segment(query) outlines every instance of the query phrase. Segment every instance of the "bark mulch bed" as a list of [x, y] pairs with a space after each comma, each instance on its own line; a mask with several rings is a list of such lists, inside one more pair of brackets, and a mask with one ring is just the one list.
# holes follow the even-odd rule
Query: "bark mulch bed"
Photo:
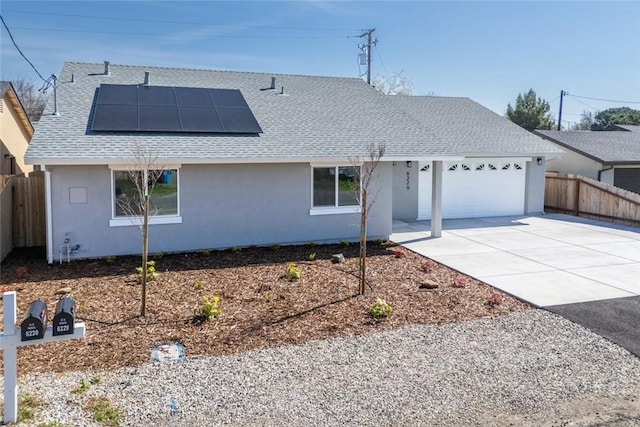
[[[391, 243], [377, 244], [369, 244], [368, 270], [369, 287], [363, 296], [357, 295], [358, 245], [291, 246], [162, 255], [153, 255], [159, 275], [148, 287], [146, 318], [139, 317], [141, 290], [135, 271], [141, 257], [73, 261], [69, 263], [46, 265], [42, 251], [14, 251], [2, 265], [0, 284], [1, 290], [17, 290], [19, 323], [30, 301], [39, 298], [47, 302], [51, 320], [60, 288], [71, 288], [70, 296], [76, 300], [77, 320], [86, 322], [86, 339], [52, 344], [23, 347], [18, 350], [20, 374], [32, 372], [84, 370], [108, 370], [125, 366], [133, 366], [150, 361], [150, 349], [153, 345], [177, 341], [183, 344], [187, 357], [197, 355], [227, 355], [248, 350], [302, 343], [308, 340], [371, 333], [416, 323], [440, 324], [484, 317], [493, 317], [531, 307], [484, 284]], [[221, 315], [209, 322], [201, 319], [202, 297], [220, 296]], [[393, 313], [383, 320], [374, 320], [368, 311], [378, 296], [393, 306]], [[286, 276], [287, 264], [292, 261], [301, 273], [300, 280], [290, 281]], [[342, 252], [346, 259], [344, 263], [332, 264], [331, 255]], [[439, 285], [436, 289], [420, 289], [421, 285], [434, 282]], [[314, 261], [309, 260], [310, 253], [316, 253]]]

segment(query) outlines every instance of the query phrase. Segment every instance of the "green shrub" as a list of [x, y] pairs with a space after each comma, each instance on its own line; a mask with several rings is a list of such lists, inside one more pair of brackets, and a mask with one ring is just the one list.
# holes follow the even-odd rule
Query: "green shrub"
[[200, 280], [196, 280], [194, 284], [194, 288], [197, 290], [202, 290], [204, 287], [204, 285], [202, 281]]
[[315, 252], [308, 254], [308, 260], [311, 261], [315, 261], [316, 257], [316, 253]]
[[202, 251], [202, 255], [205, 256], [209, 256], [211, 252], [210, 249], [206, 248], [205, 247]]
[[231, 249], [231, 250], [233, 253], [237, 253], [241, 251], [241, 248], [238, 246], [233, 246]]
[[216, 318], [221, 314], [221, 310], [219, 306], [220, 300], [220, 296], [214, 296], [210, 298], [206, 297], [202, 298], [203, 305], [201, 309], [201, 313], [203, 317], [209, 320]]
[[343, 240], [339, 243], [344, 247], [348, 247], [350, 246], [350, 242], [346, 240]]
[[289, 262], [287, 266], [286, 276], [289, 281], [295, 281], [300, 279], [301, 275], [301, 271], [297, 268], [293, 262]]
[[159, 260], [163, 259], [164, 254], [162, 253], [164, 252], [158, 252], [154, 254], [153, 257], [155, 260]]
[[116, 256], [107, 256], [105, 260], [107, 264], [114, 264], [116, 262], [117, 258]]
[[[158, 276], [158, 274], [155, 267], [155, 261], [152, 260], [147, 262], [147, 273], [146, 280], [147, 282], [155, 280]], [[138, 282], [141, 283], [142, 281], [143, 269], [141, 266], [136, 268], [136, 271], [138, 275]]]
[[371, 305], [370, 312], [371, 316], [376, 320], [384, 318], [388, 316], [392, 313], [392, 307], [384, 300], [380, 298], [376, 298], [375, 302]]
[[270, 249], [274, 251], [278, 250], [280, 247], [280, 245], [276, 243], [270, 245]]

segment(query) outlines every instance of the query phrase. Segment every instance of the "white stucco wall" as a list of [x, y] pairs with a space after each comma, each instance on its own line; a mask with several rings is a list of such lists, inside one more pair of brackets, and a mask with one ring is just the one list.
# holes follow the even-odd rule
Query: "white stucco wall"
[[569, 150], [565, 149], [566, 153], [559, 158], [549, 160], [546, 164], [546, 171], [555, 172], [577, 174], [593, 179], [598, 180], [598, 171], [604, 168], [601, 163]]
[[393, 172], [393, 208], [393, 219], [404, 220], [415, 220], [418, 215], [418, 186], [419, 162], [415, 161], [411, 161], [411, 167], [407, 167], [407, 161], [398, 161], [392, 166]]
[[525, 195], [525, 205], [524, 210], [525, 214], [535, 214], [542, 213], [544, 209], [545, 179], [545, 173], [546, 167], [544, 158], [542, 158], [542, 165], [537, 165], [537, 159], [526, 162]]

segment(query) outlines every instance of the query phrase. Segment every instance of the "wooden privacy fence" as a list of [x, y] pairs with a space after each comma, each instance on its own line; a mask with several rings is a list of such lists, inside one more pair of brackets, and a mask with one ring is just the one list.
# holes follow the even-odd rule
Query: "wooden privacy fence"
[[570, 174], [561, 174], [554, 172], [547, 172], [545, 183], [545, 211], [567, 213], [588, 218], [608, 221], [625, 225], [640, 226], [640, 195], [635, 193], [578, 175]]
[[46, 244], [44, 172], [32, 172], [27, 176], [12, 176], [0, 192], [0, 221], [2, 226], [0, 230], [0, 260], [4, 258], [14, 247], [25, 247], [42, 246]]
[[0, 189], [0, 261], [4, 259], [9, 254], [13, 248], [12, 237], [12, 187], [9, 183]]

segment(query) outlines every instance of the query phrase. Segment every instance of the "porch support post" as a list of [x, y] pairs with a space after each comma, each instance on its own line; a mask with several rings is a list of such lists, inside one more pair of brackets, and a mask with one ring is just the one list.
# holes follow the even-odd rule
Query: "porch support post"
[[441, 237], [442, 229], [442, 185], [443, 163], [442, 161], [432, 161], [432, 186], [431, 209], [431, 238], [437, 238]]

